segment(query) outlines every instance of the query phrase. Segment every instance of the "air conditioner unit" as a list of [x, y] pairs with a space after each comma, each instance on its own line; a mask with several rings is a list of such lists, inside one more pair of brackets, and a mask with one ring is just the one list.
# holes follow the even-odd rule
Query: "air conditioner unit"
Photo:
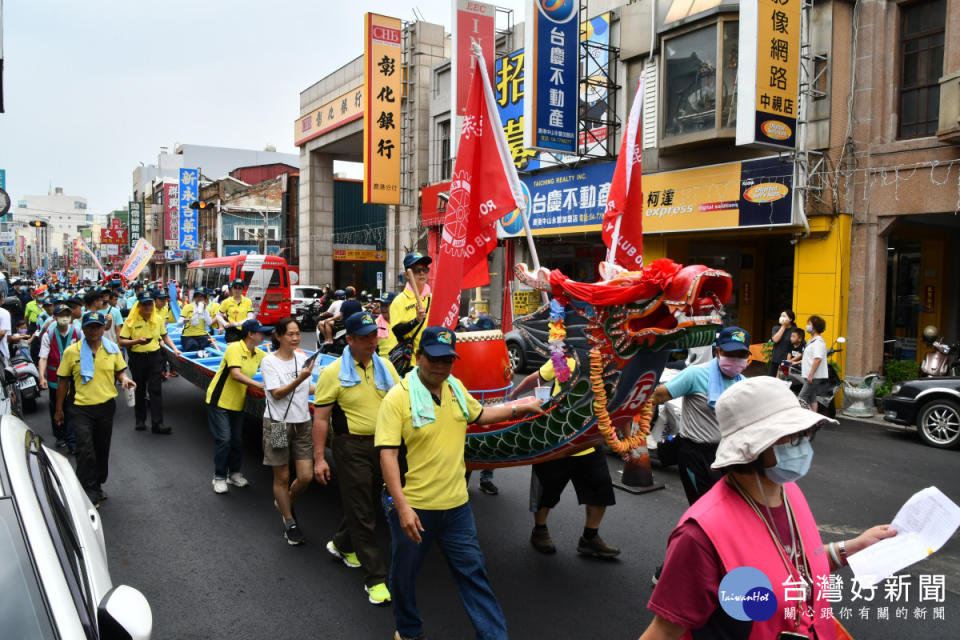
[[936, 135], [940, 141], [955, 144], [960, 144], [960, 70], [940, 77], [940, 95], [939, 128]]

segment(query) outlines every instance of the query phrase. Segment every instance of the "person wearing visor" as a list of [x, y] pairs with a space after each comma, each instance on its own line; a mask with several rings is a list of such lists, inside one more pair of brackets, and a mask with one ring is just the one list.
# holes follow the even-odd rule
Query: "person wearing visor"
[[214, 476], [212, 482], [214, 493], [223, 494], [228, 492], [229, 486], [246, 487], [249, 483], [240, 471], [242, 460], [243, 411], [248, 387], [264, 390], [264, 383], [253, 379], [266, 353], [258, 348], [267, 334], [273, 333], [274, 327], [262, 325], [255, 319], [249, 319], [240, 324], [241, 339], [232, 343], [227, 347], [217, 372], [209, 384], [206, 395], [208, 423], [214, 442]]
[[64, 401], [67, 408], [65, 420], [61, 423], [54, 421], [58, 383], [57, 371], [64, 353], [69, 346], [81, 340], [82, 332], [72, 325], [72, 313], [69, 306], [61, 303], [55, 306], [54, 311], [55, 324], [47, 328], [42, 335], [39, 353], [38, 370], [41, 374], [40, 389], [49, 389], [49, 413], [53, 432], [57, 447], [67, 446], [70, 453], [75, 453], [76, 441], [69, 417], [69, 397]]
[[[440, 325], [423, 329], [416, 355], [418, 365], [386, 394], [377, 416], [374, 445], [379, 449], [382, 474], [387, 488], [382, 500], [391, 534], [391, 563], [389, 588], [393, 604], [397, 640], [418, 638], [423, 631], [423, 623], [416, 604], [415, 582], [425, 556], [434, 540], [440, 545], [450, 567], [463, 604], [479, 639], [507, 639], [505, 618], [489, 583], [466, 486], [464, 452], [467, 426], [472, 423], [491, 424], [529, 414], [544, 414], [535, 397], [507, 406], [482, 406], [451, 373], [456, 357], [456, 334]], [[399, 463], [399, 448], [406, 446], [406, 474], [402, 478]]]
[[135, 430], [142, 431], [146, 429], [147, 405], [146, 398], [149, 393], [152, 424], [151, 429], [153, 433], [166, 435], [171, 433], [171, 427], [164, 425], [162, 398], [162, 372], [165, 360], [160, 345], [162, 340], [177, 356], [181, 354], [167, 333], [165, 319], [156, 312], [154, 300], [150, 293], [142, 294], [135, 308], [131, 311], [121, 329], [119, 336], [120, 346], [128, 348], [130, 369], [134, 380], [137, 384], [135, 398]]
[[211, 341], [208, 331], [214, 322], [207, 303], [208, 293], [206, 289], [198, 286], [193, 295], [193, 302], [184, 306], [181, 310], [180, 317], [178, 324], [184, 328], [181, 334], [181, 346], [185, 352], [197, 351], [209, 347]]
[[[821, 615], [831, 605], [824, 591], [830, 573], [846, 563], [849, 556], [897, 533], [888, 525], [873, 526], [855, 538], [824, 545], [810, 507], [796, 482], [809, 471], [814, 451], [812, 444], [820, 426], [835, 422], [803, 408], [787, 386], [770, 377], [760, 376], [740, 382], [722, 394], [715, 407], [722, 437], [712, 467], [726, 475], [690, 508], [670, 535], [662, 575], [647, 606], [656, 615], [640, 640], [663, 640], [690, 637], [719, 638], [776, 638], [832, 640], [841, 636], [833, 616]], [[720, 582], [730, 571], [743, 567], [755, 568], [770, 580], [776, 605], [769, 618], [743, 621], [732, 618], [719, 604]]]
[[217, 313], [218, 321], [225, 331], [225, 341], [231, 343], [243, 339], [242, 325], [248, 320], [255, 319], [255, 315], [253, 311], [252, 301], [244, 295], [244, 284], [242, 279], [235, 279], [229, 283], [229, 296], [220, 303]]
[[[413, 252], [406, 255], [403, 262], [407, 278], [406, 286], [394, 299], [390, 305], [390, 327], [399, 342], [412, 342], [412, 363], [416, 363], [416, 355], [421, 335], [424, 329], [432, 297], [432, 293], [428, 281], [432, 259], [418, 252]], [[419, 293], [419, 303], [416, 297]]]
[[94, 311], [85, 313], [82, 319], [83, 338], [66, 348], [57, 370], [58, 381], [54, 422], [61, 424], [65, 421], [65, 409], [68, 390], [73, 397], [69, 407], [70, 419], [76, 438], [77, 477], [95, 506], [108, 497], [102, 487], [108, 477], [108, 464], [117, 394], [116, 382], [120, 381], [124, 389], [136, 389], [136, 383], [127, 376], [127, 366], [117, 345], [103, 338], [106, 319], [103, 313]]

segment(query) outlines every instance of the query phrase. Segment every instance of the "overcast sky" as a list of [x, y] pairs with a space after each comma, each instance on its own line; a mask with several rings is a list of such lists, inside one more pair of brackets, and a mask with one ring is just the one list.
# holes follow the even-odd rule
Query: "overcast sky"
[[[155, 163], [160, 147], [183, 143], [257, 149], [273, 143], [278, 151], [294, 153], [293, 124], [299, 113], [299, 92], [363, 52], [363, 15], [366, 10], [413, 21], [415, 6], [426, 21], [450, 26], [451, 0], [365, 0], [361, 3], [337, 0], [168, 0], [159, 3], [142, 0], [0, 0], [3, 4], [4, 113], [0, 115], [0, 167], [7, 171], [7, 190], [14, 202], [26, 195], [46, 194], [50, 187], [62, 186], [67, 194], [88, 197], [89, 211], [98, 214], [125, 207], [131, 191], [132, 171], [140, 163]], [[501, 0], [495, 4], [521, 11], [523, 0]]]

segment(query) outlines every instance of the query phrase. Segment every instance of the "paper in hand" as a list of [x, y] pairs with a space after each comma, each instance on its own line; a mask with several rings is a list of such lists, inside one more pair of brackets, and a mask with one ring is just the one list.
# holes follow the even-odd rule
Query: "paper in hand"
[[897, 532], [896, 536], [881, 541], [849, 557], [849, 564], [859, 582], [864, 586], [872, 586], [904, 568], [924, 559], [941, 548], [960, 526], [960, 507], [935, 487], [928, 487], [911, 496], [898, 512], [891, 525]]

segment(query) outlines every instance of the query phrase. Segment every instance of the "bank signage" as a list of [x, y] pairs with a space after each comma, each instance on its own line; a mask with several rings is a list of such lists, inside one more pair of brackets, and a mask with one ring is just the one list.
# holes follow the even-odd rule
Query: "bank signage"
[[313, 139], [330, 131], [362, 117], [364, 112], [363, 87], [361, 86], [348, 91], [299, 118], [295, 123], [295, 131], [294, 140], [296, 146], [300, 146]]
[[402, 67], [402, 20], [367, 12], [365, 21], [364, 94], [365, 98], [364, 139], [364, 180], [363, 203], [400, 204], [401, 133]]

